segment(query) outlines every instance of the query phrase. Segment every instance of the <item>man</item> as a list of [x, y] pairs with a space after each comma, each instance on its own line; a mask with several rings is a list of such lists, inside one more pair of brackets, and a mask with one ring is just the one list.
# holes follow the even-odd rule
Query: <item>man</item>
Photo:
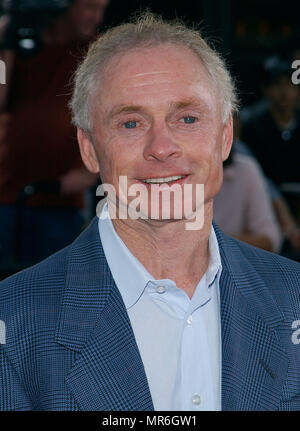
[[[1, 350], [0, 403], [3, 410], [267, 410], [300, 408], [300, 355], [297, 333], [299, 321], [299, 264], [227, 237], [212, 223], [213, 199], [222, 183], [222, 163], [229, 155], [232, 139], [231, 113], [236, 103], [235, 93], [223, 62], [198, 33], [180, 24], [168, 24], [148, 13], [131, 23], [110, 30], [93, 44], [76, 74], [74, 92], [71, 104], [82, 157], [90, 172], [99, 172], [108, 193], [107, 205], [74, 243], [41, 263], [4, 281], [0, 290], [0, 318], [5, 326]], [[170, 199], [172, 210], [165, 216], [165, 200], [152, 200], [158, 185], [165, 191], [171, 185], [179, 186], [185, 202], [192, 204], [180, 219], [174, 216], [181, 205], [178, 195]], [[140, 191], [139, 218], [124, 216], [124, 208], [134, 215], [134, 190]], [[204, 198], [199, 203], [195, 191]]]
[[[271, 57], [265, 67], [265, 78], [263, 84], [263, 89], [268, 103], [265, 108], [254, 114], [244, 123], [241, 134], [242, 138], [251, 149], [261, 165], [265, 173], [283, 192], [290, 189], [291, 185], [295, 186], [294, 182], [300, 184], [299, 159], [300, 153], [299, 149], [300, 129], [300, 115], [297, 109], [297, 105], [299, 98], [299, 87], [293, 83], [291, 77], [292, 72], [291, 63], [278, 57]], [[300, 219], [298, 212], [297, 202], [295, 202], [295, 213], [296, 219]]]
[[[76, 129], [72, 126], [68, 105], [70, 94], [70, 81], [80, 59], [87, 50], [89, 42], [96, 37], [98, 24], [102, 21], [107, 0], [75, 0], [67, 3], [68, 7], [59, 11], [54, 17], [47, 19], [40, 29], [42, 42], [38, 50], [26, 56], [20, 52], [13, 36], [4, 38], [6, 48], [1, 53], [6, 63], [7, 75], [7, 85], [0, 85], [0, 192], [0, 259], [2, 268], [12, 260], [23, 265], [32, 264], [46, 257], [72, 242], [82, 230], [83, 222], [84, 192], [97, 180], [83, 165], [76, 142]], [[20, 202], [20, 196], [27, 185], [35, 183], [36, 193], [29, 195], [25, 201]], [[52, 190], [46, 185], [52, 185]]]
[[242, 138], [252, 151], [262, 167], [265, 173], [283, 195], [277, 194], [274, 205], [286, 239], [282, 252], [298, 261], [300, 260], [300, 177], [299, 164], [300, 114], [297, 106], [299, 99], [299, 87], [293, 83], [291, 77], [292, 73], [291, 63], [277, 56], [266, 59], [264, 66], [264, 73], [263, 90], [266, 102], [259, 111], [254, 111], [244, 123], [242, 130]]

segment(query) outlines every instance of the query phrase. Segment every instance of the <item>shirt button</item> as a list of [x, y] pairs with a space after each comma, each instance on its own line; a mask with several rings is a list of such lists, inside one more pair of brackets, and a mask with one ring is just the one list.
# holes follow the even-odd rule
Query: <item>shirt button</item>
[[198, 394], [194, 394], [192, 398], [192, 403], [195, 405], [200, 405], [201, 401], [201, 399], [199, 395]]
[[188, 325], [191, 325], [192, 323], [192, 318], [193, 320], [192, 315], [191, 315], [189, 316], [188, 317], [186, 321]]
[[160, 294], [165, 292], [166, 290], [164, 286], [157, 286], [156, 291], [157, 293], [161, 293]]

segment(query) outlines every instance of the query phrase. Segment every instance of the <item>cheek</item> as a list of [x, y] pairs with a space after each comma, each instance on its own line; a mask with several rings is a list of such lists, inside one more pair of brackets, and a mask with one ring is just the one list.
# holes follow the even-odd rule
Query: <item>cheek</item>
[[113, 141], [109, 141], [98, 154], [98, 158], [100, 167], [101, 177], [102, 181], [106, 179], [106, 182], [117, 183], [119, 179], [119, 176], [124, 175], [130, 177], [130, 173], [135, 165], [134, 160], [134, 155], [132, 149], [127, 148], [123, 145], [119, 145]]
[[222, 153], [222, 149], [220, 137], [214, 137], [214, 140], [207, 141], [206, 145], [199, 149], [199, 153], [200, 157], [198, 156], [199, 163], [198, 164], [198, 169], [200, 180], [210, 192], [208, 193], [213, 195], [218, 192], [222, 183], [223, 173]]
[[218, 193], [220, 190], [222, 186], [223, 180], [223, 172], [222, 163], [217, 162], [211, 164], [209, 174], [206, 182], [204, 188], [205, 197], [209, 200], [214, 198]]
[[216, 186], [219, 187], [219, 185], [222, 180], [222, 159], [217, 155], [213, 156], [209, 164], [208, 181], [209, 182], [211, 182], [212, 186]]
[[197, 165], [199, 170], [205, 171], [209, 176], [209, 173], [222, 163], [222, 152], [220, 136], [215, 136], [217, 135], [212, 133], [203, 135], [199, 139], [199, 144], [194, 146], [193, 158]]

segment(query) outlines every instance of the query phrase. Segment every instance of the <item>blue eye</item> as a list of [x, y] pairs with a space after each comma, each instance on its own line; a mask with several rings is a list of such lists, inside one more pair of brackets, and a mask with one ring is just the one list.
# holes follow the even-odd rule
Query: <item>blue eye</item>
[[188, 124], [193, 123], [195, 123], [196, 118], [192, 116], [187, 116], [182, 118], [184, 118], [184, 123]]
[[124, 123], [125, 127], [125, 128], [129, 129], [134, 128], [136, 127], [137, 123], [136, 121], [128, 121]]

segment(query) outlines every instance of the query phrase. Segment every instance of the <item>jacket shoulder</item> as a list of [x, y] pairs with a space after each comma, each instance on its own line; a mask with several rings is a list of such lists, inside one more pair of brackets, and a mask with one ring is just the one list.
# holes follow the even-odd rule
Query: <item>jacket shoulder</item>
[[299, 315], [300, 305], [300, 263], [271, 252], [266, 251], [255, 247], [238, 240], [228, 237], [224, 234], [224, 252], [228, 251], [230, 263], [232, 268], [232, 272], [239, 280], [247, 278], [249, 282], [257, 278], [263, 281], [270, 294], [275, 300], [281, 310], [285, 313]]
[[238, 240], [227, 237], [233, 247], [236, 247], [246, 260], [262, 275], [268, 273], [273, 274], [275, 278], [279, 275], [292, 275], [292, 278], [297, 278], [300, 274], [300, 263], [275, 253], [264, 250]]
[[15, 274], [0, 282], [0, 320], [9, 319], [16, 315], [34, 312], [34, 310], [39, 304], [49, 302], [53, 304], [54, 301], [60, 300], [64, 287], [67, 261], [70, 245], [37, 264]]

